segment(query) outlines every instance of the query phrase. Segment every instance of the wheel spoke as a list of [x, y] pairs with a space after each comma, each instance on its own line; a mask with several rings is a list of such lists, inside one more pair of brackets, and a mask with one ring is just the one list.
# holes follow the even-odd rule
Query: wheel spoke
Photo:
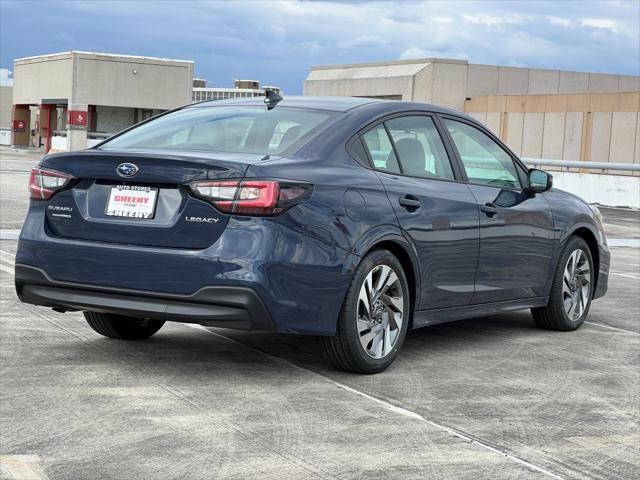
[[578, 301], [578, 297], [575, 293], [572, 297], [572, 303], [571, 307], [569, 311], [569, 316], [573, 319], [575, 315], [575, 312], [578, 307], [579, 299]]
[[374, 296], [373, 301], [377, 300], [381, 294], [388, 280], [389, 276], [392, 272], [391, 268], [385, 265], [381, 265], [378, 269], [379, 271], [379, 275], [376, 284], [374, 288]]
[[384, 338], [383, 355], [384, 356], [388, 355], [391, 351], [393, 347], [392, 343], [391, 342], [391, 335], [390, 326], [388, 322], [389, 321], [387, 321], [383, 331]]
[[565, 312], [570, 316], [570, 313], [572, 309], [573, 305], [573, 298], [572, 296], [568, 296], [563, 300]]
[[372, 353], [377, 357], [375, 358], [381, 358], [383, 355], [384, 331], [381, 328], [374, 337], [373, 342], [371, 349]]
[[398, 282], [398, 278], [396, 274], [393, 270], [391, 270], [384, 283], [382, 287], [381, 294], [381, 295], [385, 294]]
[[584, 309], [586, 309], [588, 303], [589, 297], [589, 288], [588, 283], [587, 285], [581, 288], [581, 293], [580, 291], [583, 308]]
[[371, 307], [370, 303], [365, 286], [363, 285], [359, 293], [358, 304], [357, 308], [358, 312], [358, 315], [360, 315], [361, 307], [363, 312], [366, 316], [367, 319], [371, 320]]
[[363, 286], [365, 290], [365, 294], [367, 299], [367, 302], [370, 306], [373, 302], [373, 272], [370, 272], [365, 279]]
[[574, 273], [575, 267], [575, 252], [576, 254], [575, 250], [570, 256], [566, 267], [566, 274], [568, 274], [569, 278], [572, 278]]
[[360, 334], [370, 329], [372, 325], [370, 320], [362, 317], [357, 319], [357, 329]]
[[390, 308], [397, 312], [402, 313], [403, 309], [403, 298], [400, 296], [394, 296], [387, 294], [381, 295], [381, 301]]
[[369, 343], [375, 338], [376, 334], [371, 330], [366, 333], [362, 335], [360, 335], [360, 342], [362, 346], [365, 350], [369, 350]]
[[399, 313], [395, 313], [389, 315], [390, 322], [392, 322], [392, 328], [399, 331], [401, 329], [402, 325], [402, 315]]

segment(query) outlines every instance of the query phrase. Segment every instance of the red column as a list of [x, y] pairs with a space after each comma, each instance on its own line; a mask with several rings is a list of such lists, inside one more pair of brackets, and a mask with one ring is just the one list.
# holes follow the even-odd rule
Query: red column
[[56, 106], [52, 105], [41, 104], [40, 107], [40, 113], [39, 117], [40, 125], [40, 136], [44, 137], [45, 143], [45, 152], [47, 152], [51, 149], [51, 145], [53, 133], [52, 117], [52, 113]]

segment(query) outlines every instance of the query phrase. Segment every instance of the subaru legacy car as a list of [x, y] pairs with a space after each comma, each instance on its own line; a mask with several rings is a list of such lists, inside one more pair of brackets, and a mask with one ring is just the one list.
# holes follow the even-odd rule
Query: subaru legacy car
[[552, 175], [528, 167], [491, 132], [474, 119], [452, 110], [426, 104], [345, 97], [281, 97], [271, 92], [264, 98], [197, 103], [159, 115], [124, 131], [88, 150], [48, 155], [30, 175], [30, 208], [19, 239], [15, 270], [16, 293], [23, 302], [49, 307], [59, 312], [82, 311], [90, 327], [103, 336], [125, 340], [147, 339], [168, 321], [189, 322], [205, 326], [292, 333], [320, 336], [329, 359], [340, 369], [359, 373], [378, 373], [394, 362], [409, 330], [439, 323], [529, 308], [537, 327], [562, 331], [576, 330], [584, 322], [593, 299], [603, 296], [607, 289], [610, 256], [598, 210], [574, 195], [552, 188]]

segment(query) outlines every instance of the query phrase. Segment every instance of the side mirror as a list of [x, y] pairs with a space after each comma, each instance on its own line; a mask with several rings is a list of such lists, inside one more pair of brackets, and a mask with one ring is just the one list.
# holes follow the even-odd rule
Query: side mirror
[[541, 193], [546, 191], [552, 188], [553, 184], [553, 179], [552, 175], [542, 170], [536, 169], [530, 169], [528, 174], [529, 184], [529, 191], [533, 193]]

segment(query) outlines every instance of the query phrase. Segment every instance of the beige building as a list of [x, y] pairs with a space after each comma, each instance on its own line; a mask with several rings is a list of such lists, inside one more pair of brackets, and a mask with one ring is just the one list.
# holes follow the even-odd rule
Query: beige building
[[193, 62], [167, 59], [71, 51], [62, 53], [18, 59], [14, 61], [14, 78], [12, 118], [12, 145], [37, 146], [45, 151], [56, 150], [75, 150], [85, 148], [120, 130], [160, 112], [190, 103], [192, 90]]
[[11, 127], [12, 123], [11, 119], [12, 105], [13, 87], [9, 85], [0, 85], [0, 145], [9, 145], [11, 142]]
[[422, 59], [346, 65], [322, 66], [312, 68], [304, 84], [304, 95], [340, 95], [414, 101], [444, 105], [467, 113], [485, 124], [522, 157], [607, 162], [640, 163], [640, 76], [630, 76], [470, 64], [466, 61], [442, 59]]

